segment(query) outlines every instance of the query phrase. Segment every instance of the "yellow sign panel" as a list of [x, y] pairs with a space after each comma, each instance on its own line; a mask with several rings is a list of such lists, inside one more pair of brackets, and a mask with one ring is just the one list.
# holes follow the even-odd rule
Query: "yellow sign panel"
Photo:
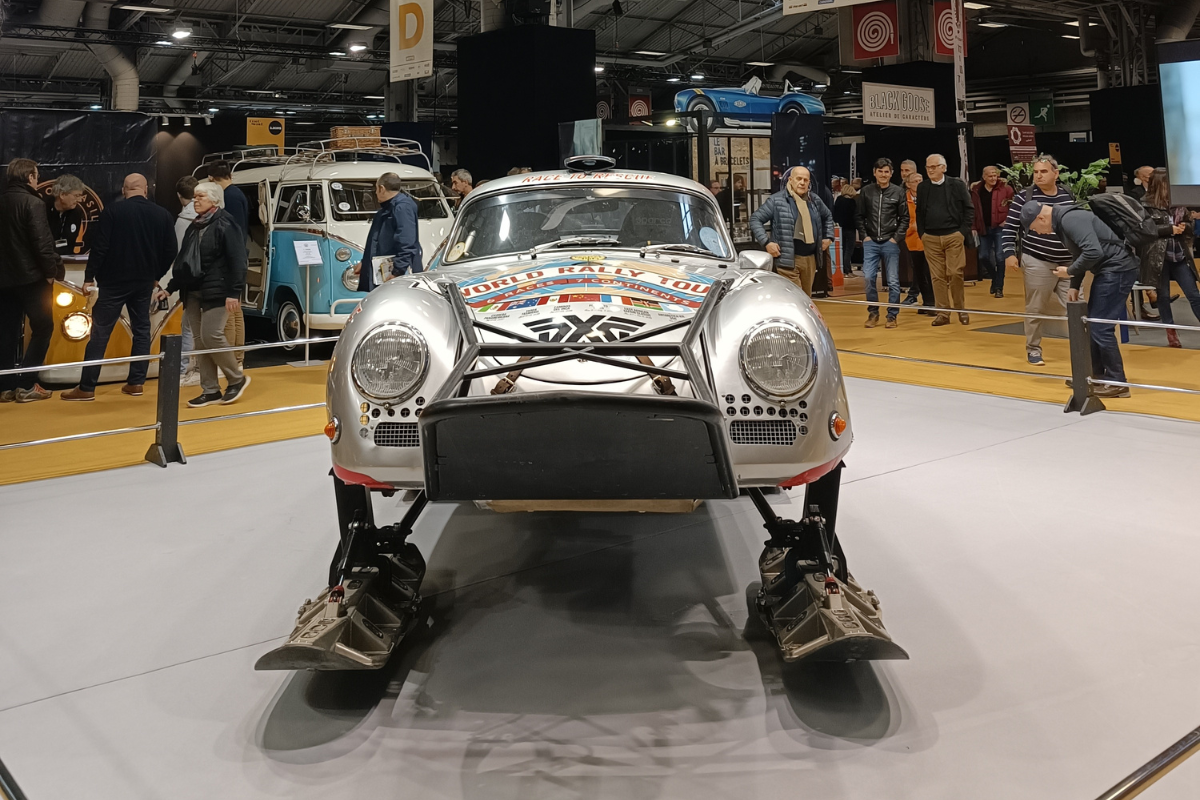
[[1109, 159], [1111, 164], [1118, 165], [1122, 164], [1121, 152], [1119, 143], [1109, 142]]
[[247, 146], [268, 146], [273, 145], [277, 147], [280, 154], [284, 154], [284, 142], [285, 120], [281, 118], [247, 118], [247, 125], [246, 142]]

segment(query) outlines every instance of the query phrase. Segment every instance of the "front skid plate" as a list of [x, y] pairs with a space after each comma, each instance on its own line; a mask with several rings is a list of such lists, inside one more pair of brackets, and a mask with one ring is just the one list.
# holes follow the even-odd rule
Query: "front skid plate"
[[263, 655], [255, 664], [255, 670], [354, 670], [377, 669], [384, 666], [396, 646], [412, 628], [421, 599], [417, 590], [426, 570], [423, 560], [415, 561], [394, 556], [381, 557], [382, 567], [356, 568], [345, 583], [342, 602], [329, 602], [331, 589], [324, 590], [316, 600], [307, 601], [301, 606], [296, 626], [285, 644]]
[[775, 638], [785, 661], [834, 661], [908, 659], [908, 654], [892, 640], [883, 625], [880, 604], [877, 597], [848, 575], [846, 582], [835, 578], [837, 591], [830, 593], [824, 573], [813, 571], [797, 576], [795, 565], [788, 565], [788, 548], [767, 547], [760, 558], [762, 588], [757, 601], [758, 611]]

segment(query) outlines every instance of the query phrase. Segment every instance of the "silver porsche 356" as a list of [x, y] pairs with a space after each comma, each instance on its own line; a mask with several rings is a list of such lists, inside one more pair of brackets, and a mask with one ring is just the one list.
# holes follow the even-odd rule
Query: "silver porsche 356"
[[[565, 171], [527, 174], [496, 180], [470, 194], [426, 273], [393, 279], [369, 295], [352, 315], [334, 351], [328, 378], [327, 405], [340, 536], [325, 592], [304, 604], [288, 642], [260, 658], [255, 668], [339, 670], [381, 668], [418, 615], [425, 560], [407, 537], [428, 501], [472, 501], [500, 511], [586, 510], [691, 512], [701, 500], [750, 495], [770, 536], [760, 559], [759, 612], [787, 661], [908, 658], [883, 628], [879, 600], [850, 575], [835, 524], [841, 471], [852, 437], [848, 406], [835, 345], [810, 299], [790, 281], [770, 272], [771, 257], [759, 251], [736, 254], [712, 194], [693, 181], [665, 174], [615, 171], [609, 158], [573, 158]], [[370, 492], [410, 491], [414, 499], [401, 523], [375, 526]], [[805, 515], [798, 522], [777, 517], [763, 491], [805, 485]]]

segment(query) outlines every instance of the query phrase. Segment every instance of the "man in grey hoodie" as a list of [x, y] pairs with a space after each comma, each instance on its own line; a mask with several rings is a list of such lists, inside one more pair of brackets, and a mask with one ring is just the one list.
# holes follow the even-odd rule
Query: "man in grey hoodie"
[[[1070, 278], [1069, 301], [1077, 301], [1086, 272], [1094, 273], [1087, 308], [1088, 317], [1099, 319], [1118, 319], [1139, 272], [1138, 260], [1122, 236], [1113, 231], [1092, 212], [1072, 206], [1053, 206], [1030, 199], [1021, 210], [1021, 224], [1026, 230], [1043, 235], [1055, 234], [1075, 259], [1069, 266], [1056, 268], [1057, 278]], [[1114, 324], [1090, 322], [1092, 378], [1127, 383]], [[1091, 391], [1096, 396], [1106, 398], [1131, 396], [1127, 386], [1099, 385]]]

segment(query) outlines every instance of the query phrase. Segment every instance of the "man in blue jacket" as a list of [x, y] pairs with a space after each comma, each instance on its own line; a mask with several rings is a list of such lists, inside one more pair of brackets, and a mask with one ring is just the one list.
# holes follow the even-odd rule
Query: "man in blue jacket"
[[[1077, 301], [1086, 272], [1092, 272], [1094, 276], [1088, 298], [1087, 316], [1096, 319], [1116, 319], [1124, 311], [1126, 301], [1138, 275], [1139, 263], [1123, 237], [1113, 231], [1092, 212], [1073, 206], [1044, 204], [1031, 198], [1021, 210], [1020, 222], [1027, 231], [1043, 235], [1055, 234], [1074, 259], [1070, 266], [1057, 266], [1056, 277], [1069, 280], [1068, 301]], [[1090, 322], [1092, 378], [1127, 383], [1113, 324]], [[1122, 386], [1101, 385], [1093, 387], [1092, 394], [1101, 398], [1130, 397], [1129, 388]]]
[[[811, 189], [811, 173], [806, 167], [793, 167], [787, 174], [785, 188], [769, 197], [750, 217], [750, 228], [757, 242], [771, 255], [777, 259], [777, 272], [797, 285], [807, 294], [811, 295], [814, 278], [821, 252], [828, 249], [833, 240], [833, 223], [831, 211]], [[765, 226], [769, 222], [772, 232], [768, 235]]]
[[410, 272], [417, 273], [423, 271], [422, 260], [423, 256], [418, 234], [418, 211], [416, 201], [402, 190], [403, 181], [396, 173], [385, 173], [377, 179], [375, 190], [380, 207], [373, 219], [364, 248], [363, 257], [356, 270], [360, 275], [359, 291], [368, 292], [375, 287], [374, 258], [393, 256], [390, 277], [397, 277]]

